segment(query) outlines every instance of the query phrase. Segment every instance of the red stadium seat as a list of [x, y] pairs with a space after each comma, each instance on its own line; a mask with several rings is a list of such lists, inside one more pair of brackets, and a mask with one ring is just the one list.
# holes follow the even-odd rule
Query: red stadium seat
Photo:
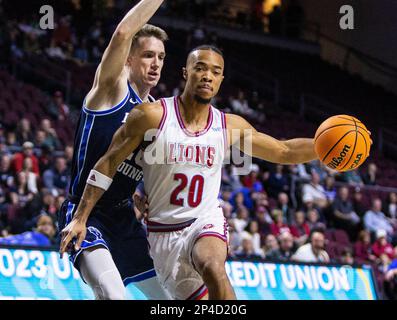
[[335, 240], [338, 244], [349, 245], [351, 244], [349, 238], [348, 234], [343, 230], [337, 229], [333, 231], [334, 238]]

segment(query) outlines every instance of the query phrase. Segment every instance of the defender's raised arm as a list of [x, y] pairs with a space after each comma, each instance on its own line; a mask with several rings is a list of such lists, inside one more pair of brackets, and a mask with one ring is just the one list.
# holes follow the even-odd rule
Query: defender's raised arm
[[118, 25], [114, 33], [108, 46], [105, 51], [95, 77], [94, 86], [109, 85], [114, 86], [119, 79], [127, 60], [131, 48], [132, 40], [135, 35], [148, 21], [158, 9], [164, 0], [142, 0], [140, 3], [130, 10]]

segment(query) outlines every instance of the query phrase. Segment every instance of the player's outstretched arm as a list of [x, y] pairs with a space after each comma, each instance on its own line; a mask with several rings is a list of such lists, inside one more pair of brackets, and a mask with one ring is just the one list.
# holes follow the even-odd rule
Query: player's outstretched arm
[[95, 205], [112, 183], [112, 179], [116, 173], [118, 167], [143, 141], [146, 131], [153, 128], [158, 128], [162, 115], [162, 110], [158, 103], [152, 103], [150, 104], [142, 104], [134, 108], [130, 113], [125, 124], [116, 131], [111, 144], [108, 150], [102, 158], [100, 158], [90, 173], [82, 196], [77, 209], [71, 222], [61, 232], [62, 238], [60, 248], [60, 253], [62, 258], [63, 253], [69, 250], [73, 239], [77, 238], [75, 245], [75, 250], [79, 250], [80, 246], [86, 235], [86, 222], [92, 210]]
[[105, 51], [100, 64], [95, 75], [94, 86], [102, 86], [102, 85], [114, 87], [120, 77], [129, 54], [132, 40], [135, 35], [150, 19], [155, 13], [164, 1], [165, 0], [142, 0], [126, 14], [117, 27], [108, 46]]
[[243, 146], [247, 144], [251, 144], [252, 148], [250, 156], [256, 157], [270, 162], [284, 164], [291, 164], [304, 163], [318, 158], [314, 150], [314, 139], [300, 138], [283, 141], [274, 138], [258, 131], [243, 118], [239, 116], [231, 114], [227, 114], [226, 119], [228, 131], [229, 143], [235, 145], [241, 150], [247, 152], [248, 149]]

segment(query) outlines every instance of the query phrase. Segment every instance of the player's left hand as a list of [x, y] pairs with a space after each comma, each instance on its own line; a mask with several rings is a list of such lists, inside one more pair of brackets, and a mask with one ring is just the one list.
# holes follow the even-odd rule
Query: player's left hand
[[[60, 246], [60, 257], [62, 258], [64, 253], [72, 250], [74, 244], [74, 250], [77, 251], [80, 249], [81, 244], [85, 238], [86, 234], [86, 224], [74, 219], [61, 231], [62, 240]], [[78, 240], [74, 243], [74, 239]]]

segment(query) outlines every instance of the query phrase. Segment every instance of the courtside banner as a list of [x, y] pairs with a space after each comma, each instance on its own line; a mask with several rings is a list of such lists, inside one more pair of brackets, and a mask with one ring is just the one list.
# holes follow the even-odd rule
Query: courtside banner
[[357, 267], [329, 265], [285, 264], [262, 262], [234, 261], [227, 261], [226, 266], [227, 272], [238, 298], [248, 300], [377, 300], [377, 294], [372, 269], [368, 266]]
[[[328, 266], [293, 264], [283, 264], [263, 262], [235, 261], [226, 261], [226, 269], [237, 295], [238, 299], [253, 300], [376, 300], [377, 296], [371, 268], [367, 267], [356, 268], [340, 266]], [[61, 260], [57, 251], [36, 249], [0, 247], [0, 299], [40, 299], [63, 300], [78, 300], [93, 299], [94, 295], [89, 287], [84, 283], [66, 255]], [[145, 300], [145, 296], [131, 283], [127, 288], [127, 298], [135, 300]]]

